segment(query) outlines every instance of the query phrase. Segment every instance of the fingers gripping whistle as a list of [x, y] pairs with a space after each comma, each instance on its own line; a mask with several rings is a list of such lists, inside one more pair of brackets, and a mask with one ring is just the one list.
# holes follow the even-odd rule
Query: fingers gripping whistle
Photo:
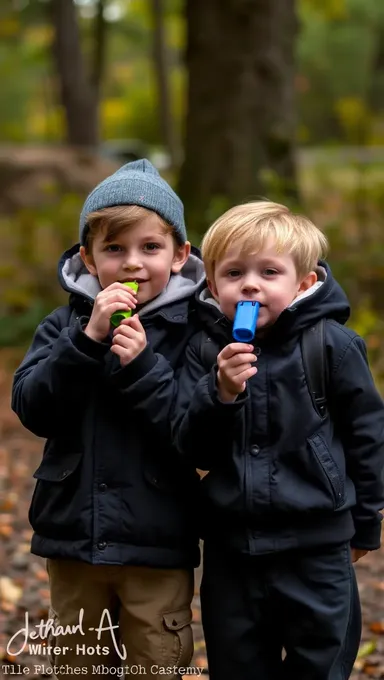
[[[132, 310], [119, 310], [111, 315], [110, 321], [113, 326], [118, 327], [123, 320], [132, 316]], [[135, 281], [130, 281], [123, 284], [130, 288], [136, 292], [138, 291], [139, 284]]]
[[259, 310], [260, 305], [259, 302], [251, 301], [240, 301], [237, 305], [232, 334], [234, 339], [239, 342], [251, 342], [253, 339], [255, 334]]

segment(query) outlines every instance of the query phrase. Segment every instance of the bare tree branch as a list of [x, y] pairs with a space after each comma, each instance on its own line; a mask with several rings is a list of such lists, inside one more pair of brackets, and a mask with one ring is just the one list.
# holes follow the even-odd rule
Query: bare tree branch
[[154, 36], [153, 49], [153, 56], [158, 96], [160, 122], [162, 139], [170, 155], [172, 170], [176, 170], [179, 164], [179, 148], [174, 121], [171, 108], [171, 100], [169, 82], [169, 68], [163, 12], [163, 4], [162, 0], [151, 0]]
[[67, 137], [69, 143], [78, 146], [92, 147], [96, 146], [98, 139], [98, 104], [95, 90], [87, 76], [83, 55], [81, 49], [80, 34], [75, 5], [72, 0], [50, 0], [49, 7], [52, 22], [54, 29], [54, 37], [52, 47], [60, 88], [61, 102], [65, 110], [67, 125]]
[[101, 86], [103, 79], [105, 67], [106, 48], [107, 26], [104, 16], [104, 12], [106, 5], [106, 0], [98, 0], [97, 11], [95, 19], [94, 42], [94, 51], [92, 77], [92, 82], [97, 98], [99, 98]]

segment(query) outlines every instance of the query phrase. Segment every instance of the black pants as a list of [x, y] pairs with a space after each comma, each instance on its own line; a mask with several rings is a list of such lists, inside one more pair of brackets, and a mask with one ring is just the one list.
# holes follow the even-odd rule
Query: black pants
[[359, 646], [361, 631], [361, 614], [359, 596], [348, 544], [327, 549], [285, 552], [264, 556], [240, 556], [226, 553], [206, 542], [204, 548], [204, 567], [201, 591], [202, 619], [207, 649], [210, 680], [337, 680], [345, 680], [350, 677]]

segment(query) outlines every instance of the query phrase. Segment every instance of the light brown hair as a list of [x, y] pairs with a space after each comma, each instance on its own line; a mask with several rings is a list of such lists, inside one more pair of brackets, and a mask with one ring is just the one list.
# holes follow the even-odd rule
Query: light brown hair
[[174, 234], [174, 228], [154, 212], [143, 207], [134, 205], [116, 206], [104, 208], [90, 213], [87, 217], [86, 225], [87, 229], [85, 239], [85, 249], [88, 254], [92, 251], [92, 246], [95, 236], [101, 230], [105, 231], [104, 240], [107, 243], [111, 243], [123, 232], [143, 221], [150, 216], [155, 214], [163, 228], [165, 234], [169, 233]]

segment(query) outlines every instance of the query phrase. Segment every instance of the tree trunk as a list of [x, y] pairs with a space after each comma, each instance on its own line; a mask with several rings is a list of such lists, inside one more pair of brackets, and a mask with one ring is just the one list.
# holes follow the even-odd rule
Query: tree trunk
[[61, 98], [61, 102], [65, 111], [67, 127], [67, 140], [69, 144], [84, 147], [96, 147], [98, 140], [98, 103], [96, 93], [96, 89], [87, 74], [81, 47], [80, 37], [75, 5], [72, 0], [50, 0], [51, 17], [54, 29], [53, 54], [59, 80]]
[[154, 38], [153, 47], [153, 57], [158, 96], [160, 121], [162, 141], [170, 156], [171, 166], [172, 171], [176, 170], [179, 164], [179, 152], [176, 132], [174, 120], [172, 115], [168, 71], [169, 67], [163, 13], [163, 0], [151, 0], [153, 23], [153, 34]]
[[179, 190], [185, 204], [189, 227], [202, 229], [219, 213], [235, 203], [259, 197], [266, 190], [261, 171], [268, 168], [278, 174], [280, 193], [296, 194], [296, 184], [294, 150], [295, 119], [294, 94], [294, 41], [296, 30], [294, 0], [186, 0], [188, 39], [186, 60], [189, 76], [188, 109], [186, 122], [185, 159], [181, 172]]
[[97, 13], [95, 18], [94, 37], [94, 47], [93, 64], [92, 79], [91, 83], [94, 88], [96, 101], [99, 102], [100, 98], [102, 82], [104, 77], [106, 50], [106, 38], [107, 34], [106, 27], [106, 22], [104, 16], [104, 12], [106, 5], [106, 0], [98, 0]]

